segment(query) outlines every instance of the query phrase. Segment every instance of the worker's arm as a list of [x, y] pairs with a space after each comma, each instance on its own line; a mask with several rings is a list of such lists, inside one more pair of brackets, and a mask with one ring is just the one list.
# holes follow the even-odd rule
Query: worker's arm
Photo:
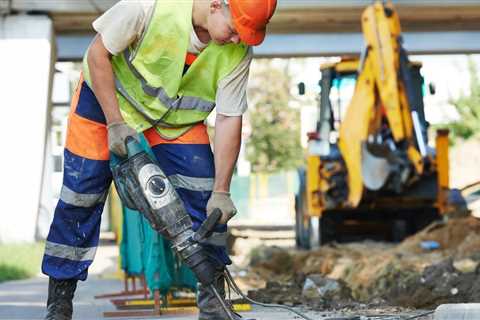
[[94, 39], [89, 49], [87, 59], [92, 84], [92, 88], [106, 118], [107, 124], [123, 122], [123, 118], [120, 112], [118, 102], [115, 92], [114, 76], [110, 58], [111, 60], [111, 55], [104, 45], [100, 35], [97, 35]]
[[123, 122], [115, 92], [114, 74], [110, 60], [112, 55], [117, 55], [133, 44], [143, 31], [145, 27], [146, 15], [146, 7], [153, 7], [153, 3], [146, 4], [139, 1], [120, 0], [100, 17], [94, 21], [92, 25], [97, 34], [89, 48], [87, 59], [92, 83], [92, 88], [98, 100], [105, 115], [108, 124], [120, 123]]
[[242, 116], [228, 116], [217, 114], [215, 126], [214, 151], [215, 173], [215, 180], [212, 195], [207, 204], [207, 215], [210, 215], [216, 207], [222, 211], [222, 216], [219, 222], [225, 225], [236, 213], [236, 209], [230, 197], [230, 185], [233, 172], [238, 156], [240, 149], [241, 140]]
[[222, 210], [222, 216], [220, 223], [225, 224], [229, 219], [235, 215], [236, 209], [230, 196], [229, 190], [233, 172], [240, 151], [241, 139], [242, 116], [247, 109], [247, 96], [246, 92], [249, 73], [249, 68], [253, 55], [252, 49], [250, 47], [247, 54], [237, 67], [227, 76], [219, 81], [216, 99], [216, 110], [217, 114], [215, 126], [214, 150], [215, 172], [215, 181], [212, 195], [207, 204], [207, 215], [211, 214], [216, 207]]
[[108, 131], [108, 142], [109, 150], [118, 156], [122, 157], [126, 156], [127, 152], [125, 144], [125, 141], [128, 136], [137, 137], [136, 131], [128, 126], [125, 122], [121, 114], [115, 88], [114, 75], [111, 60], [111, 55], [103, 43], [101, 36], [97, 35], [94, 39], [88, 51], [87, 61], [89, 68], [92, 88], [104, 114], [106, 119]]
[[214, 151], [215, 169], [215, 176], [214, 191], [221, 192], [229, 192], [232, 175], [238, 156], [240, 150], [241, 140], [242, 116], [225, 116], [217, 113], [215, 125]]

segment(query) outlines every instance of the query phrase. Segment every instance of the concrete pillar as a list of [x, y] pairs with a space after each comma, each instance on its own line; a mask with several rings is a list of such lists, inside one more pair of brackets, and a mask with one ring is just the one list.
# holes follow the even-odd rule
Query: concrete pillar
[[46, 144], [46, 133], [49, 129], [50, 109], [50, 100], [55, 57], [54, 33], [51, 19], [47, 16], [12, 15], [0, 18], [0, 104], [2, 112], [0, 118], [0, 181], [0, 208], [1, 212], [0, 233], [0, 242], [9, 242], [34, 241], [40, 204]]

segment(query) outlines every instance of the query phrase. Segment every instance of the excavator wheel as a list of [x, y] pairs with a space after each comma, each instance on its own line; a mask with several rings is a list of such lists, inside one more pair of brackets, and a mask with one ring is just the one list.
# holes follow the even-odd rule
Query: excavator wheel
[[311, 217], [308, 213], [306, 197], [306, 177], [304, 169], [299, 169], [299, 189], [295, 197], [295, 208], [296, 218], [295, 225], [296, 247], [308, 250], [316, 248], [335, 239], [333, 222], [330, 216], [318, 217]]
[[295, 225], [296, 247], [308, 250], [312, 248], [311, 239], [312, 227], [311, 223], [310, 218], [307, 213], [306, 192], [306, 176], [305, 169], [302, 168], [298, 170], [299, 182], [299, 189], [295, 197]]

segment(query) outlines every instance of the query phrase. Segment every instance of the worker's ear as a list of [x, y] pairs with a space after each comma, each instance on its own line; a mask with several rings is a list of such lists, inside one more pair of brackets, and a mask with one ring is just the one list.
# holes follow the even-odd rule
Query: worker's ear
[[222, 8], [222, 0], [211, 0], [210, 3], [210, 13], [214, 13], [215, 11], [223, 9]]

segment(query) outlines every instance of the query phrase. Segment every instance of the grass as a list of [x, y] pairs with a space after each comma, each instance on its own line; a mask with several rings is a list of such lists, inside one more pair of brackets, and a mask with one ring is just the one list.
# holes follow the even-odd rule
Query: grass
[[0, 244], [0, 282], [24, 279], [36, 276], [40, 271], [40, 265], [43, 254], [44, 243], [25, 244]]

